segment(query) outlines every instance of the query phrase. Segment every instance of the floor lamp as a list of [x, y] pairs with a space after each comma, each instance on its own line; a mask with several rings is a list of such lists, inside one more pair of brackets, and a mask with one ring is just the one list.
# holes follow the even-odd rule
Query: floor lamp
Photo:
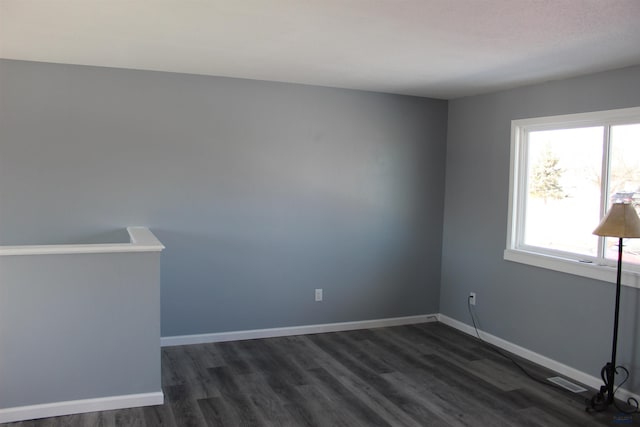
[[623, 248], [623, 238], [640, 238], [640, 219], [632, 204], [618, 203], [614, 203], [611, 208], [598, 226], [593, 232], [594, 235], [606, 237], [616, 237], [619, 239], [618, 248], [615, 309], [611, 360], [602, 368], [601, 375], [605, 384], [600, 387], [600, 391], [592, 398], [590, 404], [591, 408], [597, 411], [604, 411], [610, 405], [615, 404], [614, 399], [614, 383], [616, 372], [616, 358], [618, 331], [621, 285], [622, 260]]

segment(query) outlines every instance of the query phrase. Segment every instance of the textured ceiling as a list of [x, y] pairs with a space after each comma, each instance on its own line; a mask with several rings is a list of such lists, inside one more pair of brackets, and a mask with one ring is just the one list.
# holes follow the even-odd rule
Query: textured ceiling
[[424, 96], [449, 99], [532, 83], [640, 64], [640, 0], [122, 0], [0, 0], [0, 58], [177, 72], [290, 82]]

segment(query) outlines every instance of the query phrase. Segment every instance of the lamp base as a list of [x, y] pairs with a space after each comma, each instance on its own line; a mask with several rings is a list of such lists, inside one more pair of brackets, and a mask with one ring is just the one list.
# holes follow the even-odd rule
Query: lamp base
[[591, 399], [587, 401], [588, 405], [586, 409], [588, 411], [594, 410], [592, 411], [601, 412], [606, 411], [610, 404], [609, 401], [607, 390], [605, 386], [601, 386], [600, 391], [595, 394]]
[[614, 389], [615, 369], [612, 363], [608, 362], [601, 370], [601, 377], [604, 383], [599, 390], [587, 403], [588, 404], [587, 411], [592, 410], [599, 412], [605, 411], [610, 405], [614, 404]]

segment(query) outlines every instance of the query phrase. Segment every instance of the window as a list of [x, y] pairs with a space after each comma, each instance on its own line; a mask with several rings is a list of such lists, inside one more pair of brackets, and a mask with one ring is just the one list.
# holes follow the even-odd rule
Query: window
[[[505, 259], [611, 281], [617, 255], [618, 239], [604, 238], [593, 235], [593, 231], [612, 202], [632, 203], [640, 214], [640, 107], [619, 110], [519, 120], [512, 121], [510, 204], [508, 238]], [[640, 288], [640, 239], [625, 239], [623, 260], [626, 273], [622, 283]]]

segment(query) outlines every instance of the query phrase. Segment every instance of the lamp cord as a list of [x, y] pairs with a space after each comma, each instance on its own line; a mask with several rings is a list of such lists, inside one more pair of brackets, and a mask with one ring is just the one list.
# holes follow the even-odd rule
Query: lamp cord
[[[529, 372], [511, 356], [492, 345], [487, 347], [500, 356], [510, 361], [530, 379], [551, 388], [561, 391], [566, 394], [570, 394], [572, 397], [576, 394], [564, 388], [543, 379], [536, 377]], [[615, 400], [615, 394], [618, 390], [628, 379], [630, 375], [628, 370], [622, 366], [616, 366], [616, 375], [619, 369], [626, 375], [622, 382], [615, 387], [614, 394], [613, 404], [616, 409], [622, 413], [627, 414], [631, 414], [640, 413], [638, 401], [634, 397], [629, 397], [626, 403], [634, 409], [629, 411], [620, 408]], [[471, 296], [467, 300], [468, 311], [472, 321], [476, 335], [478, 340], [486, 344], [490, 344], [480, 337], [475, 314], [471, 306]], [[608, 381], [606, 377], [605, 367], [601, 371], [601, 376], [606, 386], [608, 385]], [[590, 399], [586, 399], [588, 404]]]
[[530, 379], [546, 386], [550, 387], [568, 394], [570, 393], [573, 395], [574, 393], [562, 387], [535, 376], [528, 372], [524, 367], [508, 354], [500, 350], [483, 339], [480, 335], [475, 316], [471, 306], [471, 297], [468, 297], [467, 303], [468, 311], [472, 321], [477, 338], [481, 342], [489, 345], [489, 349], [500, 356], [510, 361]]

